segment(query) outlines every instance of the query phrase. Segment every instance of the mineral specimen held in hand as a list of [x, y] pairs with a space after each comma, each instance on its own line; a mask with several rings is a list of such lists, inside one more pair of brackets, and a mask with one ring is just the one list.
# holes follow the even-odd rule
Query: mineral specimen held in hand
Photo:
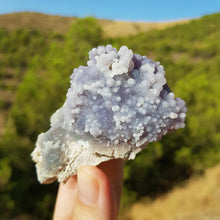
[[53, 182], [56, 178], [59, 181], [65, 181], [72, 175], [76, 174], [78, 167], [82, 165], [97, 165], [102, 162], [116, 158], [129, 159], [134, 159], [137, 153], [141, 151], [150, 142], [157, 141], [168, 132], [179, 128], [183, 128], [187, 109], [184, 101], [179, 98], [174, 98], [174, 93], [172, 93], [166, 83], [165, 72], [163, 66], [158, 62], [154, 62], [146, 57], [135, 54], [125, 46], [122, 46], [119, 51], [109, 45], [91, 49], [89, 53], [89, 60], [86, 66], [81, 66], [75, 70], [71, 76], [71, 86], [67, 93], [67, 98], [63, 106], [54, 113], [51, 118], [51, 128], [45, 133], [41, 133], [38, 138], [35, 149], [32, 154], [33, 159], [36, 163], [38, 178], [41, 183], [48, 183]]

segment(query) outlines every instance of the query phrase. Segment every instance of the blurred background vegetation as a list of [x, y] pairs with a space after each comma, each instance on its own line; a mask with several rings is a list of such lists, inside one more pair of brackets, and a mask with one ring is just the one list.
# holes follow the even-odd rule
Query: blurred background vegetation
[[31, 160], [30, 154], [33, 150], [37, 136], [40, 132], [45, 131], [49, 128], [49, 119], [51, 114], [64, 103], [66, 92], [69, 86], [69, 78], [74, 68], [80, 65], [85, 65], [88, 58], [88, 52], [91, 48], [111, 43], [116, 49], [125, 44], [136, 53], [147, 56], [155, 61], [160, 61], [165, 68], [169, 86], [176, 96], [185, 100], [188, 108], [186, 127], [164, 137], [160, 142], [149, 144], [146, 150], [139, 154], [135, 160], [126, 162], [124, 177], [124, 186], [122, 200], [122, 211], [138, 200], [144, 197], [153, 199], [169, 191], [174, 187], [182, 184], [194, 175], [201, 175], [209, 167], [216, 165], [220, 160], [220, 52], [220, 12], [161, 30], [152, 30], [128, 36], [118, 37], [107, 37], [98, 21], [92, 17], [77, 19], [65, 33], [59, 33], [55, 31], [42, 31], [32, 28], [26, 28], [11, 30], [0, 28], [0, 207], [1, 219], [50, 219], [52, 214], [57, 191], [58, 184], [54, 183], [50, 185], [41, 185], [37, 182], [34, 164]]

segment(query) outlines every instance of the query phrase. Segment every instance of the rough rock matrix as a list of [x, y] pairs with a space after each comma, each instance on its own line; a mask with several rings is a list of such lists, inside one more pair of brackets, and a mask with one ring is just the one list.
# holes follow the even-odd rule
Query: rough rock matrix
[[174, 98], [174, 93], [172, 93], [166, 83], [165, 72], [163, 66], [158, 62], [154, 62], [146, 57], [135, 54], [125, 46], [122, 46], [119, 51], [109, 45], [91, 49], [89, 53], [89, 60], [86, 66], [81, 66], [75, 70], [71, 76], [71, 86], [67, 93], [67, 98], [63, 106], [54, 113], [51, 118], [51, 128], [45, 133], [41, 133], [38, 138], [35, 149], [32, 154], [33, 159], [36, 163], [38, 178], [41, 183], [50, 183], [57, 179], [60, 181], [65, 181], [72, 175], [76, 174], [78, 167], [82, 165], [97, 165], [101, 162], [116, 158], [129, 159], [134, 159], [137, 153], [141, 151], [148, 143], [159, 140], [162, 136], [175, 129], [182, 128], [185, 126], [184, 122], [187, 110], [184, 101], [179, 98]]

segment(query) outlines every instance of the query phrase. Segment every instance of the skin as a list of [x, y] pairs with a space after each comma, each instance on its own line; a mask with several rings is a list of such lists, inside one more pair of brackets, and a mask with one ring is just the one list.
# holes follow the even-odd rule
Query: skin
[[70, 177], [66, 183], [61, 183], [59, 187], [55, 208], [53, 220], [93, 220], [91, 219], [100, 220], [113, 220], [117, 219], [117, 215], [119, 207], [120, 201], [121, 192], [123, 184], [123, 160], [119, 159], [116, 159], [101, 163], [101, 164], [96, 167], [94, 166], [81, 166], [78, 170], [77, 175]]

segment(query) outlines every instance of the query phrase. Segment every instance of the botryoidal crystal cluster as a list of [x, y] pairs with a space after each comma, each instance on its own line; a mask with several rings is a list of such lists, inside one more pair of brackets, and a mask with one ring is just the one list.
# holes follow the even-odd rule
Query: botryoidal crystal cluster
[[165, 72], [163, 66], [158, 62], [154, 62], [145, 56], [135, 54], [124, 45], [118, 51], [110, 45], [91, 49], [89, 53], [89, 60], [86, 66], [80, 66], [76, 68], [71, 76], [71, 86], [68, 91], [66, 100], [63, 106], [54, 113], [51, 118], [51, 128], [45, 133], [41, 133], [38, 137], [35, 150], [32, 153], [33, 159], [36, 163], [38, 178], [41, 183], [50, 183], [57, 179], [60, 181], [66, 181], [71, 175], [75, 175], [80, 165], [97, 165], [102, 162], [116, 158], [129, 159], [134, 159], [137, 153], [141, 151], [150, 142], [157, 141], [164, 135], [171, 131], [185, 126], [184, 122], [187, 109], [184, 101], [179, 98], [174, 98], [174, 93], [172, 93], [166, 83]]

